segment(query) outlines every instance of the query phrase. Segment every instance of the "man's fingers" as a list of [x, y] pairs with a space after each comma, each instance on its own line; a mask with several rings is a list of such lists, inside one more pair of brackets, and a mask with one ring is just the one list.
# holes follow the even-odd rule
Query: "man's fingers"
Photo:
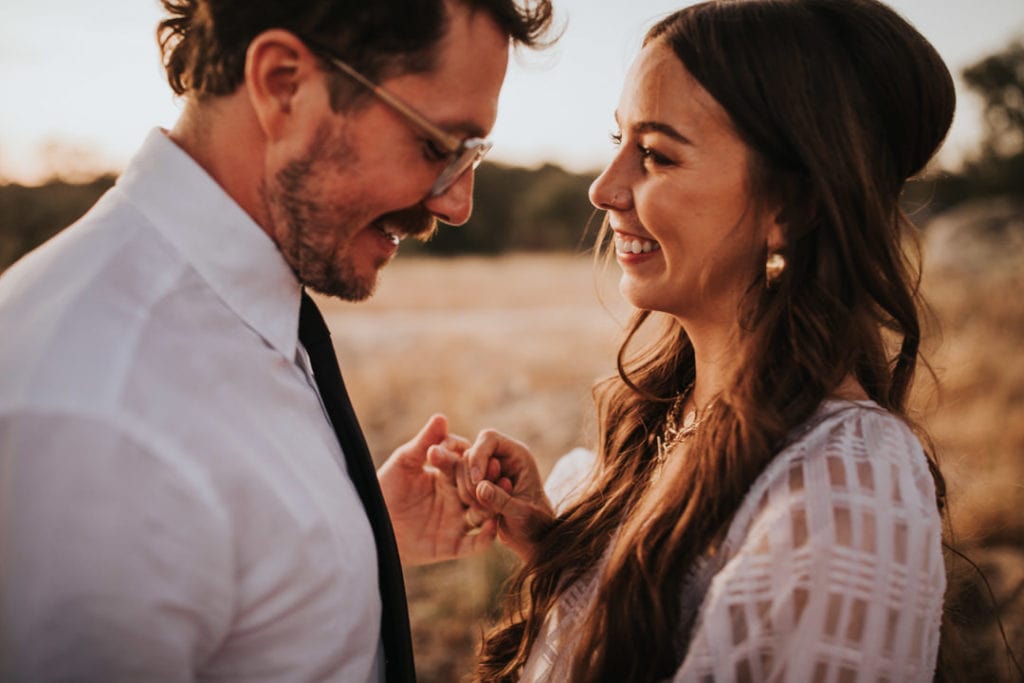
[[467, 508], [463, 515], [465, 521], [468, 527], [473, 528], [478, 528], [482, 527], [484, 523], [493, 518], [493, 514], [481, 508], [471, 506]]
[[413, 439], [411, 443], [417, 447], [425, 451], [429, 446], [443, 443], [448, 436], [448, 425], [447, 418], [442, 414], [434, 414], [427, 421], [424, 426], [420, 431]]
[[448, 425], [447, 418], [442, 414], [435, 414], [429, 418], [422, 429], [408, 442], [398, 448], [396, 452], [400, 457], [399, 461], [402, 466], [417, 469], [421, 468], [426, 462], [428, 449], [432, 446], [443, 443], [448, 435]]
[[464, 452], [472, 445], [470, 441], [464, 437], [453, 434], [448, 434], [443, 443], [444, 446], [449, 449], [460, 453]]
[[463, 557], [475, 554], [489, 547], [497, 535], [497, 525], [496, 521], [493, 517], [486, 520], [483, 524], [478, 527], [470, 529], [457, 541], [454, 553], [456, 557]]

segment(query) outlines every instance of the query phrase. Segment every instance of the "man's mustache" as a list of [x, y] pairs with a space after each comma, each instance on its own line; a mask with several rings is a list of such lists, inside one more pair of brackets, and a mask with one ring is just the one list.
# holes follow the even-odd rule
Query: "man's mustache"
[[378, 222], [394, 229], [403, 234], [424, 242], [430, 239], [437, 230], [438, 223], [435, 217], [421, 206], [416, 206], [383, 215]]

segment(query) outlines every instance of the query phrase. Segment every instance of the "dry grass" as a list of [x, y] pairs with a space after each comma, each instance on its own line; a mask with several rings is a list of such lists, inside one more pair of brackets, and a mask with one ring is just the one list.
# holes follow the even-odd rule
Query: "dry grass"
[[[1024, 286], [1024, 213], [1012, 206], [989, 207], [974, 205], [931, 223], [926, 244], [923, 289], [935, 313], [929, 328], [926, 351], [940, 382], [919, 381], [917, 401], [934, 442], [948, 485], [950, 501], [950, 543], [981, 567], [995, 597], [995, 606], [983, 581], [968, 563], [951, 556], [947, 609], [958, 629], [959, 649], [965, 668], [962, 680], [993, 681], [1020, 681], [1004, 651], [997, 618], [1001, 619], [1017, 661], [1024, 664], [1024, 352], [1024, 299], [1019, 294]], [[983, 219], [1001, 213], [1001, 220]]]
[[[483, 427], [499, 428], [530, 444], [546, 471], [557, 456], [578, 445], [593, 443], [590, 388], [595, 379], [611, 374], [626, 310], [615, 290], [616, 270], [597, 272], [588, 257], [562, 255], [438, 260], [400, 259], [385, 271], [382, 287], [371, 301], [357, 305], [324, 302], [349, 387], [373, 452], [379, 460], [415, 432], [432, 412], [446, 412], [454, 430], [470, 437]], [[1018, 615], [1024, 611], [1024, 487], [1024, 363], [1019, 344], [1024, 332], [1024, 301], [1014, 295], [1024, 283], [1019, 267], [964, 273], [947, 265], [926, 272], [925, 288], [943, 332], [941, 345], [932, 329], [928, 352], [942, 384], [938, 395], [926, 381], [917, 393], [924, 425], [934, 438], [952, 492], [952, 518], [959, 546], [985, 566], [1001, 602], [1000, 612], [1011, 621], [1017, 652], [1024, 654], [1024, 632]], [[512, 558], [497, 548], [480, 557], [411, 571], [407, 576], [418, 669], [422, 682], [455, 681], [468, 672], [480, 631], [493, 609], [498, 588], [513, 566]], [[1003, 668], [993, 648], [996, 635], [991, 608], [978, 608], [977, 582], [954, 580], [950, 599], [966, 626], [968, 654], [982, 677], [998, 681]], [[606, 310], [598, 300], [599, 292], [612, 310]]]
[[385, 271], [380, 291], [370, 301], [360, 304], [326, 303], [325, 308], [348, 384], [372, 449], [380, 459], [415, 432], [433, 411], [447, 414], [454, 431], [472, 438], [481, 428], [492, 427], [509, 432], [529, 444], [545, 465], [583, 440], [583, 417], [589, 409], [589, 389], [594, 380], [610, 372], [621, 323], [596, 300], [599, 288], [622, 311], [614, 286], [614, 272], [601, 279], [587, 257], [555, 256], [517, 256], [499, 259], [476, 258], [399, 260]]

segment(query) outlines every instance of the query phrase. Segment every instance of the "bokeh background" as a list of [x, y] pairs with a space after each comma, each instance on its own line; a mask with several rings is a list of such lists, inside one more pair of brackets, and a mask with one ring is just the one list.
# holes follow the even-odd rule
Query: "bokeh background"
[[[628, 308], [616, 291], [617, 268], [593, 261], [592, 242], [598, 221], [586, 199], [586, 187], [612, 152], [607, 140], [622, 78], [647, 26], [682, 3], [668, 0], [566, 0], [556, 2], [565, 33], [555, 49], [515, 56], [502, 99], [493, 160], [479, 169], [474, 218], [463, 228], [443, 230], [429, 245], [405, 244], [373, 300], [358, 305], [323, 302], [351, 392], [378, 463], [437, 410], [448, 414], [455, 430], [470, 437], [483, 427], [501, 428], [531, 445], [546, 472], [560, 454], [595, 438], [590, 389], [595, 380], [611, 373]], [[1024, 300], [1024, 4], [1019, 0], [895, 0], [893, 4], [932, 40], [956, 75], [959, 94], [957, 119], [945, 148], [923, 177], [908, 185], [903, 204], [919, 228], [923, 259], [922, 290], [930, 305], [925, 350], [932, 372], [920, 372], [914, 395], [915, 416], [929, 432], [950, 486], [949, 542], [981, 569], [950, 553], [949, 611], [952, 649], [962, 666], [954, 680], [1019, 681], [1001, 631], [1019, 661], [1024, 658]], [[106, 190], [151, 126], [171, 126], [180, 107], [163, 81], [153, 34], [161, 9], [155, 0], [107, 0], [102, 6], [70, 0], [5, 0], [0, 15], [0, 270], [80, 216]], [[512, 556], [497, 547], [478, 557], [407, 572], [419, 676], [425, 682], [458, 680], [468, 671], [481, 631], [493, 615], [505, 579], [516, 565]]]

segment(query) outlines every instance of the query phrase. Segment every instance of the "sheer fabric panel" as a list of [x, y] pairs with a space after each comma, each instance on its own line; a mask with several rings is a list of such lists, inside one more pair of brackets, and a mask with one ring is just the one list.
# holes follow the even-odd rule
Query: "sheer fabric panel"
[[941, 549], [941, 524], [936, 508], [933, 484], [921, 446], [904, 423], [866, 403], [846, 405], [781, 454], [754, 486], [731, 527], [726, 544], [728, 560], [709, 583], [688, 654], [673, 681], [771, 681], [859, 682], [931, 680], [934, 672], [945, 580]]

